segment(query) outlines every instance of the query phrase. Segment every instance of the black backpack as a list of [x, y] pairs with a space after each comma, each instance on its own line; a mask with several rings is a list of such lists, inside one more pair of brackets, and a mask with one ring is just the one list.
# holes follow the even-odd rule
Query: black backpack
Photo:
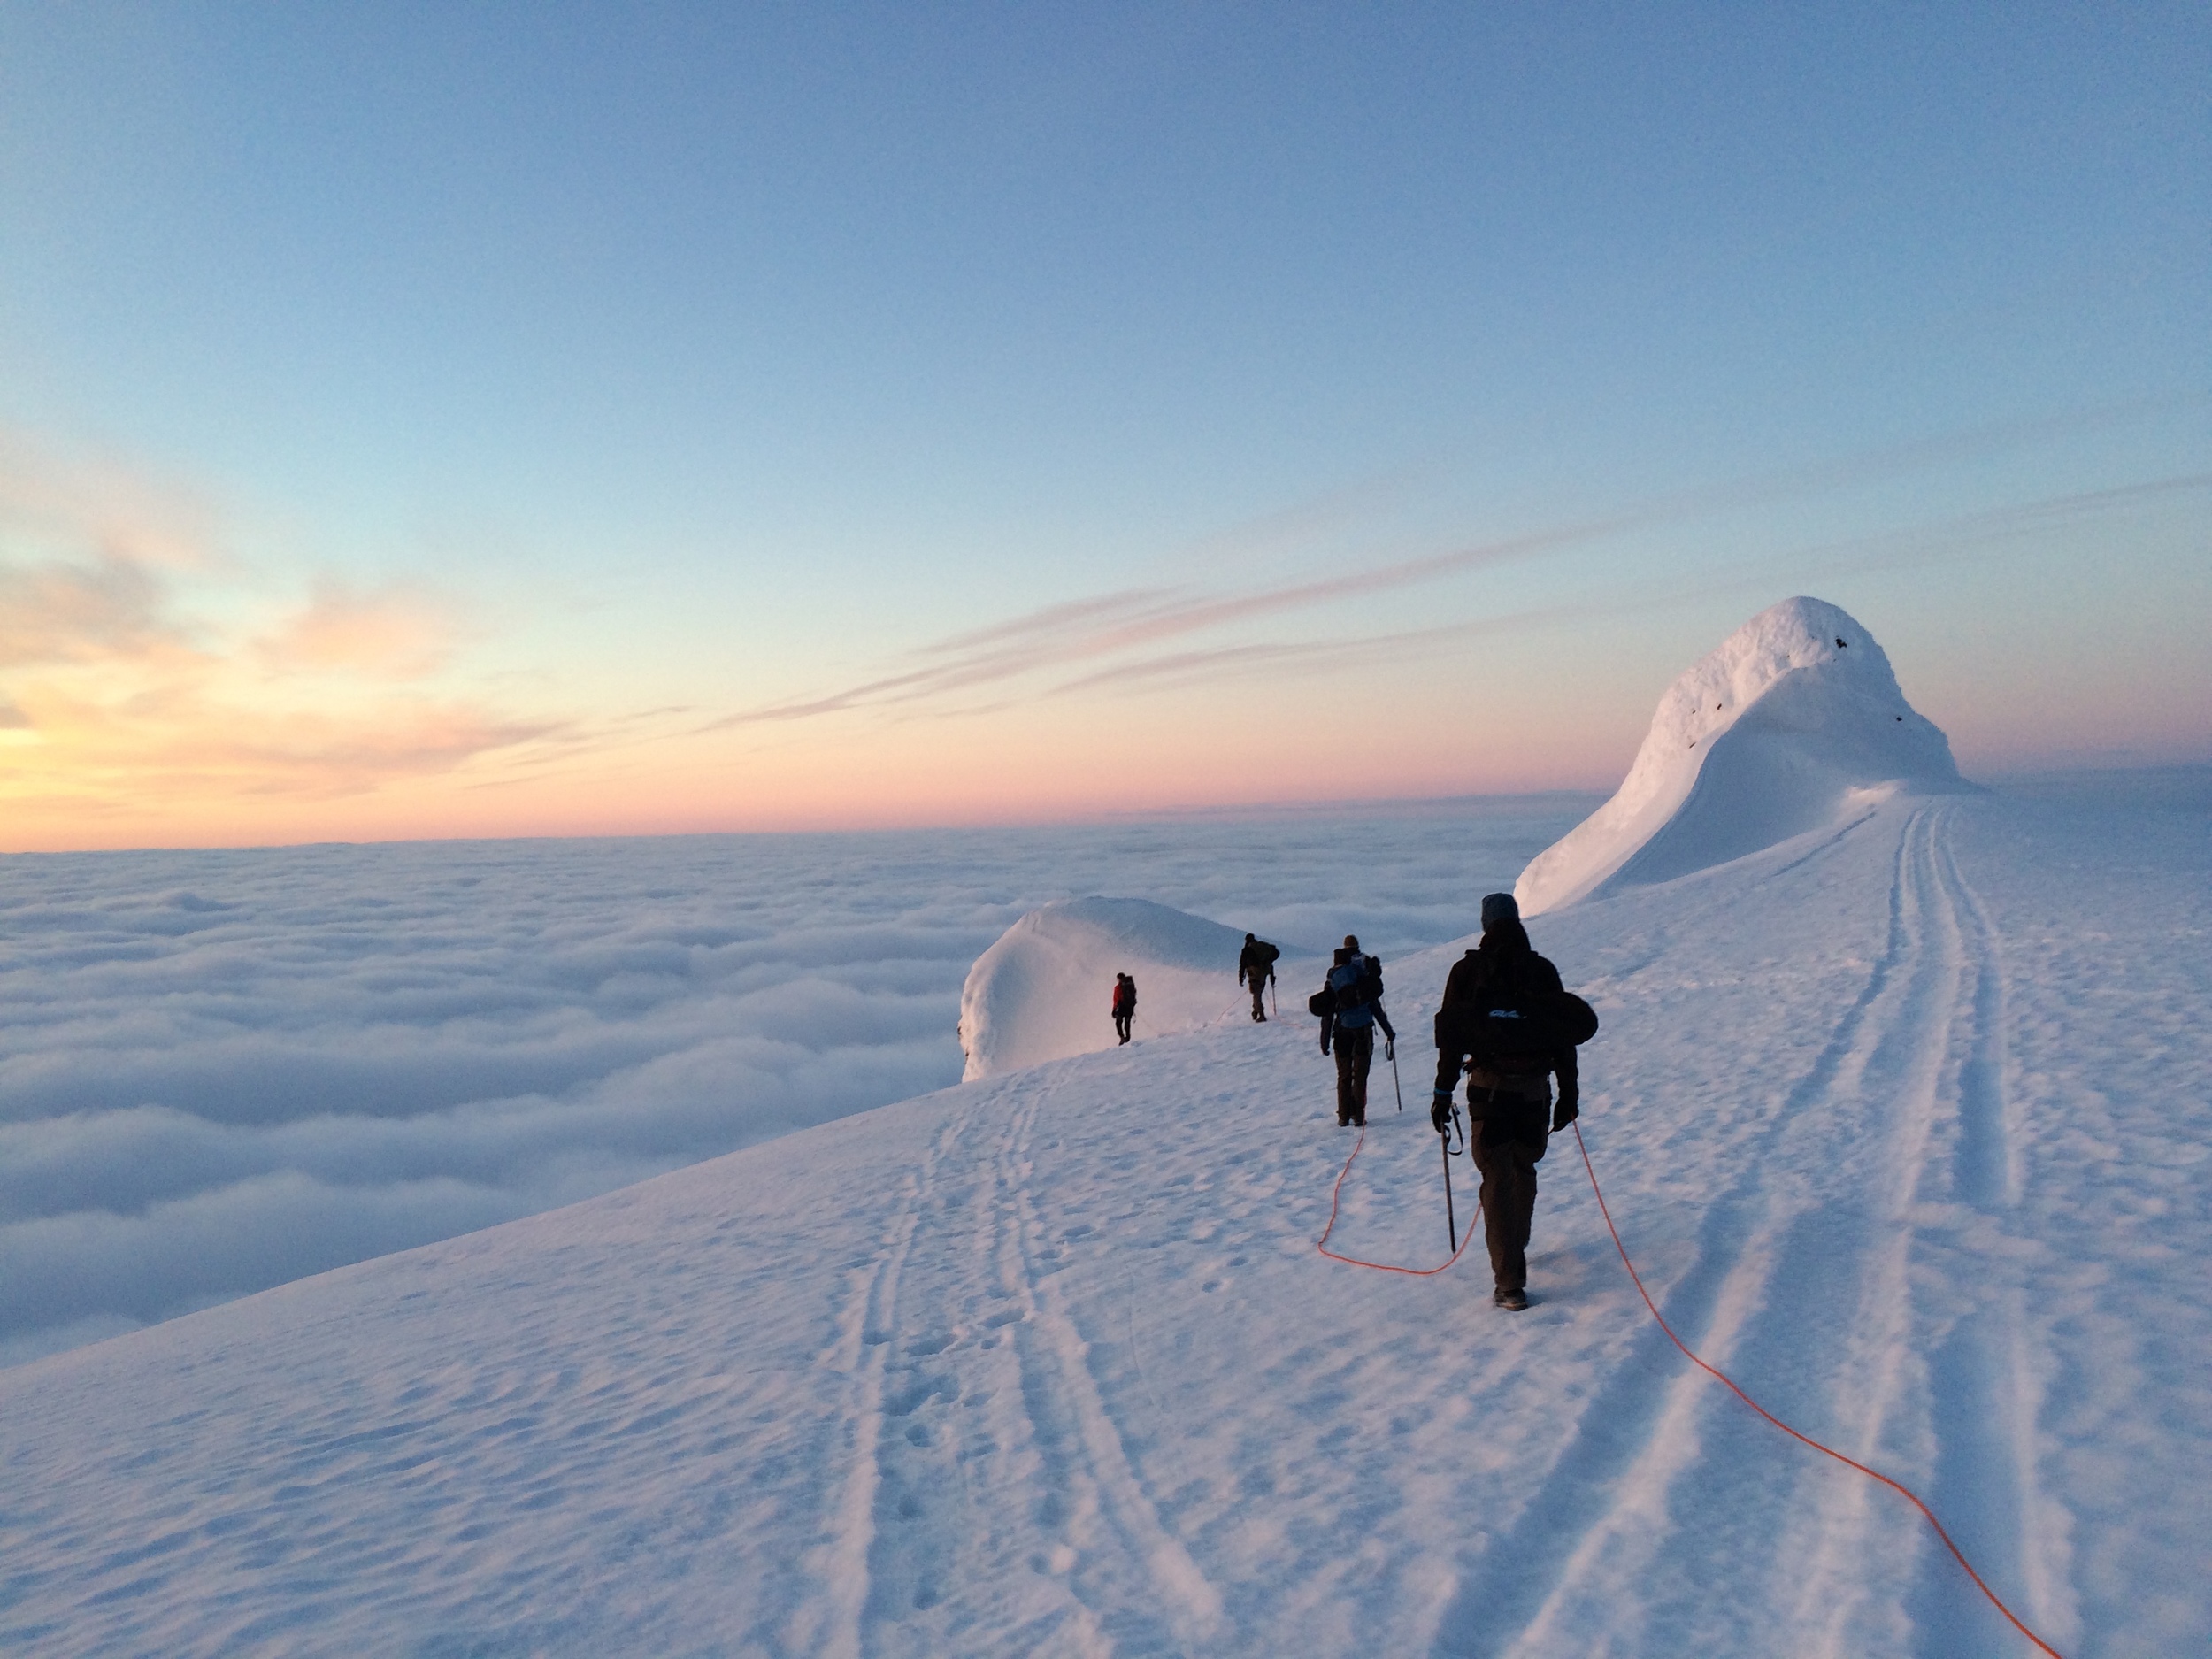
[[1559, 1048], [1581, 1045], [1596, 1034], [1599, 1018], [1586, 1002], [1570, 992], [1493, 986], [1481, 988], [1472, 1004], [1451, 1011], [1452, 1028], [1447, 1029], [1447, 1014], [1440, 1010], [1437, 1018], [1439, 1048], [1452, 1047], [1470, 1055], [1479, 1067], [1509, 1076], [1525, 1076], [1550, 1071]]
[[1466, 1048], [1479, 1066], [1506, 1075], [1525, 1075], [1549, 1071], [1557, 1046], [1556, 1023], [1543, 1004], [1547, 999], [1500, 987], [1486, 992], [1472, 1007], [1461, 1010], [1461, 1029]]

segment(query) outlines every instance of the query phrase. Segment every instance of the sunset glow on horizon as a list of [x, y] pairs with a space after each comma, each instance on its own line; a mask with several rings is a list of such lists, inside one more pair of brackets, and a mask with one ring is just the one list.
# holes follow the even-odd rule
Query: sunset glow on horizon
[[2200, 10], [1788, 19], [1702, 10], [1594, 17], [1415, 7], [1363, 20], [1335, 11], [738, 16], [715, 7], [150, 11], [0, 8], [0, 850], [1031, 822], [1228, 806], [1613, 787], [1671, 678], [1759, 609], [1808, 592], [1856, 615], [1970, 773], [2212, 761], [2212, 331], [2206, 331], [2212, 149], [2198, 99], [2212, 45]]

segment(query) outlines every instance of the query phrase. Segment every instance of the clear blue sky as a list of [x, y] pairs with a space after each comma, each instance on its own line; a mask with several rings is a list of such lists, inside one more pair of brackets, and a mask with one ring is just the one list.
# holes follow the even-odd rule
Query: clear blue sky
[[[2203, 7], [1396, 7], [0, 6], [0, 565], [35, 614], [0, 649], [23, 810], [215, 839], [1040, 815], [1118, 803], [1609, 783], [1666, 679], [1756, 608], [1805, 589], [1857, 611], [1969, 764], [2212, 755], [2206, 485], [2212, 465], [2212, 15]], [[1125, 639], [1060, 634], [1039, 660], [914, 682], [953, 636], [1130, 590], [1223, 598], [1224, 611]], [[1376, 741], [1462, 705], [1543, 741]], [[229, 828], [160, 830], [146, 799], [264, 801]], [[1396, 566], [1533, 534], [1546, 552], [1402, 578]], [[1365, 570], [1379, 580], [1304, 601], [1279, 590]], [[1056, 650], [1122, 674], [1070, 691]], [[1045, 761], [1087, 751], [1081, 788]], [[637, 814], [580, 810], [629, 789]], [[1409, 637], [1463, 622], [1467, 645]]]

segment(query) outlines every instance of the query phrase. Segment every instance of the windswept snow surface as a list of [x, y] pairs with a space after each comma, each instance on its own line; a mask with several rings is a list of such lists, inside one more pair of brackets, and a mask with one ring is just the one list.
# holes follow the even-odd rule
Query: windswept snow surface
[[1840, 609], [1816, 599], [1798, 596], [1756, 615], [1676, 680], [1663, 697], [1631, 771], [1615, 796], [1525, 869], [1514, 889], [1525, 916], [1555, 910], [1594, 894], [1672, 879], [1837, 823], [1892, 794], [1965, 792], [1943, 733], [1907, 704], [1885, 652], [1863, 626]]
[[[1355, 1270], [1314, 1253], [1346, 1150], [1309, 1021], [1224, 1025], [996, 1077], [812, 1128], [562, 1210], [341, 1271], [0, 1374], [0, 1648], [13, 1654], [1305, 1655], [2003, 1656], [2028, 1653], [1895, 1496], [1778, 1434], [1673, 1354], [1624, 1279], [1568, 1136], [1544, 1162], [1527, 1314], [1493, 1310], [1479, 1253], [1428, 1279]], [[1584, 1057], [1584, 1125], [1614, 1214], [1658, 1302], [1686, 1339], [1789, 1420], [1924, 1492], [1990, 1582], [2069, 1659], [2202, 1653], [2212, 1609], [2212, 803], [2202, 781], [2161, 806], [2109, 785], [2078, 795], [1893, 799], [1827, 837], [1538, 919], [1532, 933], [1606, 1019]], [[1429, 1266], [1446, 1248], [1422, 1033], [1454, 948], [1393, 962], [1409, 1110], [1390, 1110], [1388, 1069], [1331, 1247], [1379, 1261]]]
[[1133, 1031], [1148, 1036], [1192, 1030], [1237, 1015], [1249, 1019], [1249, 1001], [1236, 979], [1244, 933], [1147, 900], [1094, 896], [1042, 907], [1024, 916], [977, 959], [965, 981], [960, 1007], [966, 1081], [1116, 1046], [1119, 1041], [1109, 1016], [1118, 972], [1130, 972], [1139, 989]]

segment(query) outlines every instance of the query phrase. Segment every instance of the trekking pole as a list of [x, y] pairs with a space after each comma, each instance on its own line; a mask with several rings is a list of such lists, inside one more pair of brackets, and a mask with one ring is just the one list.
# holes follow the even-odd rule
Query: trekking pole
[[[1458, 1250], [1450, 1176], [1448, 1133], [1441, 1133], [1440, 1136], [1440, 1150], [1442, 1157], [1445, 1195], [1447, 1200], [1448, 1230], [1452, 1255], [1456, 1257]], [[1456, 1107], [1452, 1116], [1456, 1119]]]

